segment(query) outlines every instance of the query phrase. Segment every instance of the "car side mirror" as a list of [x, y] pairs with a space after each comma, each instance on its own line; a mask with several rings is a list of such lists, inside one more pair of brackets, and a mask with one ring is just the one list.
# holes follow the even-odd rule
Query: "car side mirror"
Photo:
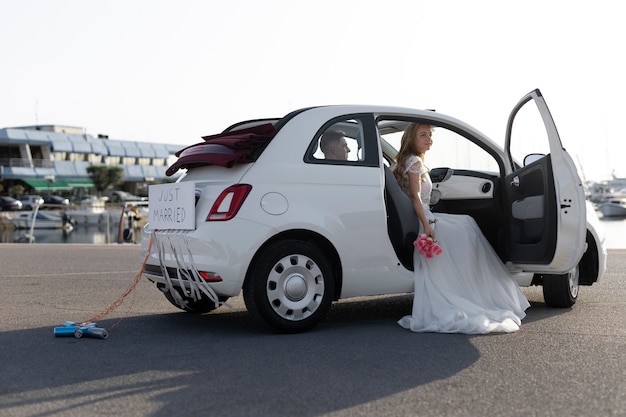
[[532, 153], [534, 154], [530, 154], [525, 157], [523, 162], [525, 167], [545, 157], [545, 155], [537, 153]]

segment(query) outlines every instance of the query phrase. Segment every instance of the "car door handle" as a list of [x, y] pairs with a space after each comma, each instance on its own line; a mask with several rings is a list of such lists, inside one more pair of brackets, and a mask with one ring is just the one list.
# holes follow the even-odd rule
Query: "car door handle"
[[520, 181], [518, 176], [515, 176], [511, 181], [511, 186], [515, 187], [519, 187], [520, 185]]

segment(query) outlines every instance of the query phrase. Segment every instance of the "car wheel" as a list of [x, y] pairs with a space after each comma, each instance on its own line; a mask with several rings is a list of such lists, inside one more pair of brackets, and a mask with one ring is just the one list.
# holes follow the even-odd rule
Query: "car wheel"
[[571, 307], [576, 301], [579, 290], [579, 275], [580, 273], [578, 265], [569, 272], [570, 273], [559, 275], [545, 275], [543, 281], [543, 292], [546, 305], [553, 307], [564, 308]]
[[[203, 298], [199, 300], [194, 300], [190, 298], [184, 297], [185, 306], [181, 307], [175, 300], [170, 291], [162, 289], [163, 293], [165, 297], [171, 304], [180, 309], [187, 312], [197, 314], [202, 314], [207, 313], [216, 309], [215, 303], [211, 300], [207, 298]], [[218, 296], [220, 303], [224, 303], [229, 299], [227, 297]]]
[[291, 333], [306, 331], [323, 319], [331, 305], [334, 292], [334, 279], [329, 262], [323, 253], [315, 246], [306, 242], [295, 240], [289, 240], [272, 244], [257, 256], [251, 267], [244, 285], [243, 294], [246, 307], [253, 317], [278, 332]]

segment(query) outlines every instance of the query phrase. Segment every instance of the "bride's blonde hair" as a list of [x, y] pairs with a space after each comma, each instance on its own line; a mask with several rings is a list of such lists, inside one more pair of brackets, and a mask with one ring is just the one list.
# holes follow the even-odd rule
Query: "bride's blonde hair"
[[419, 153], [415, 146], [415, 139], [419, 126], [423, 125], [423, 123], [411, 123], [405, 130], [401, 139], [400, 148], [398, 153], [396, 156], [396, 165], [393, 170], [393, 173], [396, 179], [403, 189], [408, 189], [408, 177], [405, 173], [406, 167], [406, 163], [409, 157], [413, 155], [418, 155], [423, 161], [425, 157], [425, 153]]

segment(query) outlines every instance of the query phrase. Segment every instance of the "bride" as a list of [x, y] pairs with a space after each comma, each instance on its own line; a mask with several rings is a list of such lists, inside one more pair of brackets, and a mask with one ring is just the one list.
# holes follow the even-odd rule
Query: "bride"
[[399, 320], [400, 325], [415, 332], [430, 332], [480, 334], [494, 332], [513, 332], [518, 330], [526, 310], [530, 305], [502, 262], [480, 230], [473, 218], [466, 215], [432, 213], [429, 208], [432, 184], [428, 169], [424, 163], [424, 155], [432, 146], [432, 129], [430, 125], [416, 123], [409, 126], [402, 137], [400, 150], [396, 159], [397, 164], [393, 172], [402, 189], [411, 197], [415, 211], [423, 227], [423, 233], [435, 240], [444, 251], [439, 255], [427, 258], [416, 249], [414, 253], [415, 277], [412, 314]]

